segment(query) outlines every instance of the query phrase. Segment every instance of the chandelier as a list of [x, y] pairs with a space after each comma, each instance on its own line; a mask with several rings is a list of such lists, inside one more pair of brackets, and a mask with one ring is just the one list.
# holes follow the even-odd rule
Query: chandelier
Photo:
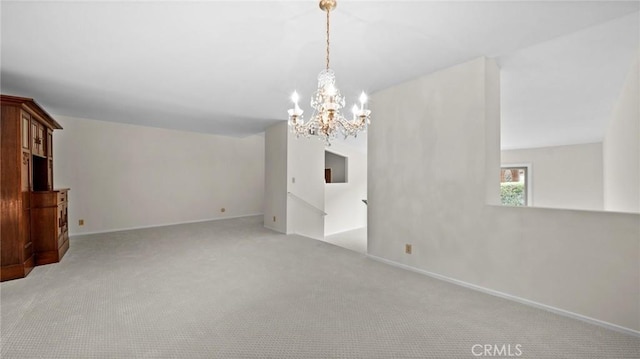
[[354, 105], [352, 109], [352, 119], [348, 120], [341, 112], [345, 104], [345, 99], [335, 84], [335, 75], [329, 66], [330, 62], [330, 13], [337, 5], [337, 0], [320, 0], [319, 7], [326, 12], [326, 68], [319, 73], [317, 89], [311, 99], [311, 106], [314, 111], [309, 121], [305, 122], [303, 118], [303, 110], [298, 106], [299, 96], [295, 90], [291, 98], [294, 104], [294, 108], [288, 110], [290, 131], [298, 136], [317, 136], [330, 146], [330, 140], [336, 138], [339, 131], [346, 138], [350, 136], [357, 137], [358, 132], [365, 130], [370, 121], [370, 115], [371, 111], [365, 108], [367, 97], [363, 91], [360, 97], [360, 106]]

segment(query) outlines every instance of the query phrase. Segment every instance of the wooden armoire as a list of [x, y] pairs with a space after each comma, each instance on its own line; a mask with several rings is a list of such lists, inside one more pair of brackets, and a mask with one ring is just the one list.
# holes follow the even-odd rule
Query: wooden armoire
[[69, 248], [67, 218], [68, 189], [53, 189], [53, 130], [63, 128], [32, 99], [5, 95], [0, 95], [1, 118], [0, 135], [0, 192], [1, 202], [0, 243], [0, 281], [25, 277], [34, 266], [58, 262]]

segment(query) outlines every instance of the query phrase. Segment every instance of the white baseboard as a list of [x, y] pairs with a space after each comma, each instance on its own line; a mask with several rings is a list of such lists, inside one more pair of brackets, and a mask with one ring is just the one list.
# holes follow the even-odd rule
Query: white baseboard
[[491, 295], [548, 311], [567, 317], [579, 320], [619, 332], [637, 337], [640, 337], [640, 331], [624, 327], [611, 323], [572, 312], [530, 300], [469, 283], [414, 267], [390, 260], [369, 254], [366, 256], [374, 260], [390, 265], [448, 282]]
[[263, 213], [259, 213], [255, 214], [250, 214], [234, 216], [222, 217], [189, 221], [169, 223], [153, 225], [132, 227], [99, 231], [76, 233], [70, 233], [70, 237], [97, 234], [109, 233], [125, 231], [132, 230], [153, 228], [185, 224], [197, 223], [213, 221], [240, 218], [258, 216], [263, 216]]

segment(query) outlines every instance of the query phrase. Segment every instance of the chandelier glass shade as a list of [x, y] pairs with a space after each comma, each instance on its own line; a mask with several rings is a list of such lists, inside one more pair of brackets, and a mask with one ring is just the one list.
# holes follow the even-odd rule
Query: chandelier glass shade
[[336, 138], [339, 133], [345, 137], [352, 136], [356, 137], [358, 133], [365, 130], [369, 124], [371, 111], [365, 108], [367, 97], [364, 91], [360, 97], [360, 106], [354, 105], [352, 109], [352, 118], [347, 120], [342, 111], [345, 105], [345, 99], [336, 85], [335, 75], [329, 66], [330, 42], [329, 43], [330, 13], [337, 5], [335, 0], [320, 0], [320, 7], [326, 14], [326, 68], [319, 73], [317, 89], [311, 98], [310, 104], [314, 111], [308, 122], [303, 119], [303, 110], [298, 106], [299, 96], [295, 90], [291, 98], [294, 104], [293, 108], [288, 110], [290, 131], [298, 136], [317, 136], [329, 146], [332, 139]]

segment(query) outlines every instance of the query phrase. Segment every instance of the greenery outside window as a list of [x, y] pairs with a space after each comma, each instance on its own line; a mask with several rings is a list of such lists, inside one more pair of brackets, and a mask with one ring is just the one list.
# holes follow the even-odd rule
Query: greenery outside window
[[513, 206], [528, 206], [528, 201], [529, 184], [528, 181], [528, 167], [524, 166], [514, 167], [505, 167], [507, 166], [501, 168], [500, 178], [501, 196], [501, 201], [502, 205]]

